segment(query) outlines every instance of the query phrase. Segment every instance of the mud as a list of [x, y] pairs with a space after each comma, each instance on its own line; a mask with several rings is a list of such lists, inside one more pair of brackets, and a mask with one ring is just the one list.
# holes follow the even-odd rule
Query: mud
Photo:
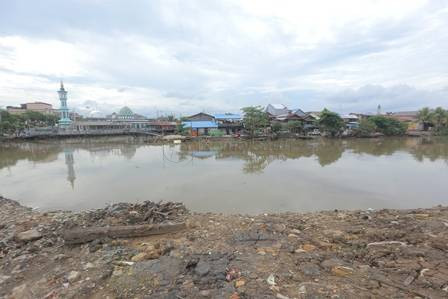
[[[122, 204], [91, 212], [75, 213], [61, 211], [42, 213], [24, 207], [13, 201], [0, 198], [0, 298], [246, 298], [448, 298], [448, 207], [408, 210], [351, 211], [330, 211], [301, 214], [296, 213], [266, 214], [255, 216], [188, 213], [181, 204]], [[68, 227], [152, 222], [163, 223], [168, 221], [186, 221], [187, 230], [173, 234], [131, 239], [106, 239], [75, 246], [65, 245], [59, 233]]]

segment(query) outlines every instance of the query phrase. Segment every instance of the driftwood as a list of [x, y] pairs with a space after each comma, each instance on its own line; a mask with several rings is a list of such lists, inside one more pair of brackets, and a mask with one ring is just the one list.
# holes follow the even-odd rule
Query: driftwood
[[66, 244], [80, 244], [107, 237], [112, 238], [124, 238], [141, 237], [153, 235], [157, 235], [177, 232], [186, 228], [185, 223], [177, 223], [173, 224], [158, 224], [136, 225], [115, 226], [103, 227], [96, 227], [80, 228], [67, 230], [62, 233], [62, 237], [65, 241]]

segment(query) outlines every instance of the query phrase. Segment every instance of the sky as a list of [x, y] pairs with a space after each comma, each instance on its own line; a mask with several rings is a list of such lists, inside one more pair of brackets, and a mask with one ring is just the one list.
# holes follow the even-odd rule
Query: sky
[[84, 115], [105, 115], [127, 105], [135, 112], [149, 116], [173, 114], [186, 115], [198, 112], [239, 112], [241, 107], [277, 103], [307, 111], [317, 111], [326, 108], [342, 113], [355, 112], [375, 112], [378, 105], [385, 111], [415, 110], [424, 106], [448, 108], [448, 1], [442, 0], [315, 0], [311, 1], [301, 0], [234, 0], [224, 1], [202, 0], [38, 0], [0, 0], [0, 107], [34, 101], [44, 101], [59, 107], [57, 91], [61, 78], [68, 91], [68, 107]]

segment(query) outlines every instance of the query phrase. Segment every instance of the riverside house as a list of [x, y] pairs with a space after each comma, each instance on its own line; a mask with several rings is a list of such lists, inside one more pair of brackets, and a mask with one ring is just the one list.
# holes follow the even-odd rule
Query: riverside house
[[184, 118], [182, 123], [185, 129], [189, 129], [192, 136], [208, 135], [213, 130], [218, 130], [227, 135], [231, 134], [235, 134], [243, 128], [242, 121], [242, 117], [238, 114], [227, 113], [217, 114], [209, 114], [203, 112]]

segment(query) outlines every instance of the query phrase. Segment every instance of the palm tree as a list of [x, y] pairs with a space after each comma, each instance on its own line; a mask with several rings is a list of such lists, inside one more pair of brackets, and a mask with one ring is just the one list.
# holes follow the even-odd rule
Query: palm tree
[[431, 114], [432, 117], [431, 118], [434, 124], [437, 131], [439, 131], [442, 127], [442, 126], [446, 125], [447, 111], [446, 111], [441, 107], [437, 107]]
[[427, 107], [425, 107], [418, 111], [417, 117], [419, 121], [423, 126], [423, 130], [426, 131], [427, 131], [429, 126], [431, 125], [432, 115], [432, 114], [429, 108]]

